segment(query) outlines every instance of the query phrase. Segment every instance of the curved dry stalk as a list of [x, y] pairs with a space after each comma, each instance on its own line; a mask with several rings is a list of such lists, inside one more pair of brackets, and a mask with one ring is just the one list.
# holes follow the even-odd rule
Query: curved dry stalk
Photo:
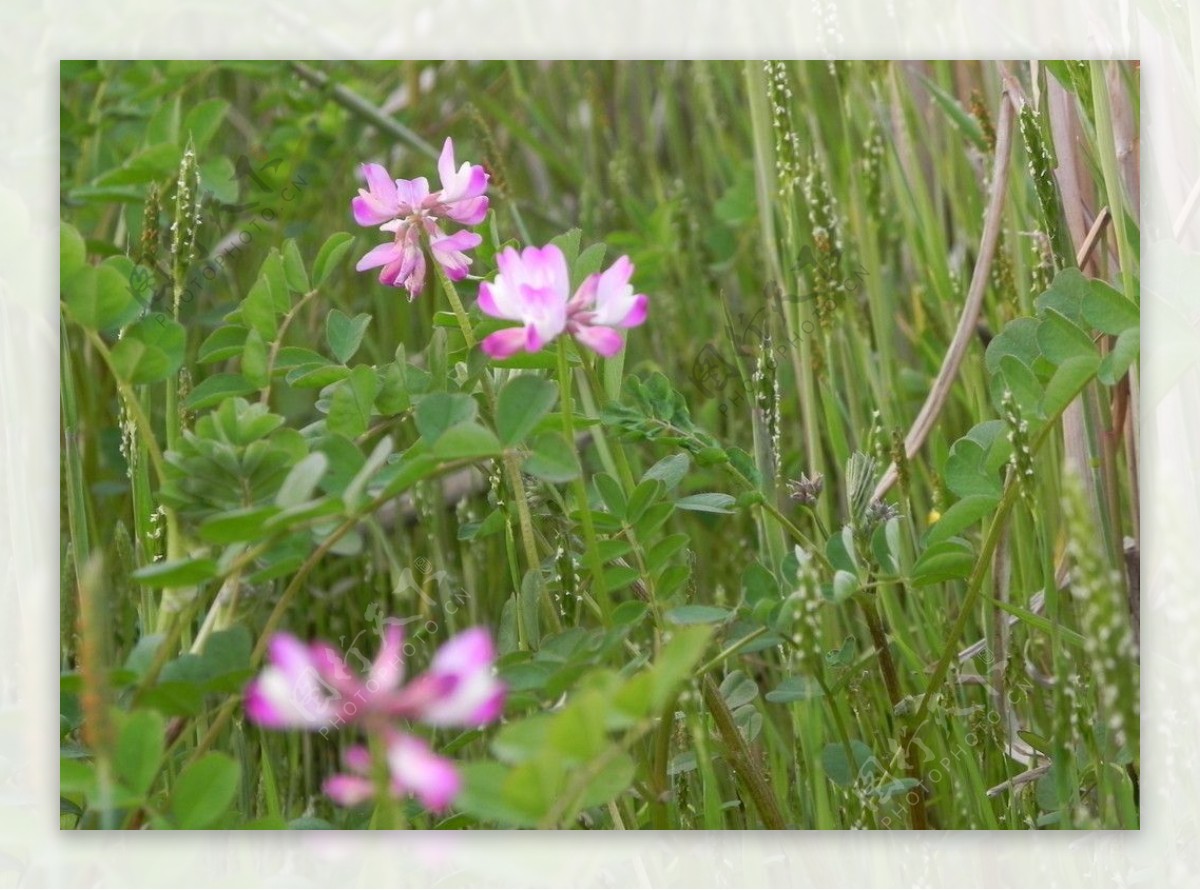
[[[1000, 109], [996, 131], [996, 146], [992, 177], [992, 192], [986, 212], [979, 254], [973, 273], [967, 299], [955, 333], [940, 370], [927, 398], [904, 441], [904, 450], [908, 459], [913, 458], [923, 445], [945, 403], [971, 340], [974, 336], [991, 272], [991, 268], [999, 236], [1008, 177], [1014, 115], [1013, 105], [1007, 87], [1002, 93]], [[881, 498], [898, 479], [897, 467], [893, 461], [876, 487], [872, 497]]]

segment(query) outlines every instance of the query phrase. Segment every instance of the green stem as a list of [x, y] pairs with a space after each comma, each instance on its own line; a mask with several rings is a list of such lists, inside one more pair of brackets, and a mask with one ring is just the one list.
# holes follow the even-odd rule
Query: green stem
[[81, 458], [83, 451], [82, 435], [79, 428], [78, 407], [71, 361], [71, 350], [65, 323], [60, 321], [60, 334], [62, 345], [60, 352], [62, 397], [61, 403], [63, 430], [63, 458], [66, 470], [66, 498], [72, 557], [76, 579], [82, 578], [91, 549], [86, 493]]
[[736, 725], [729, 709], [711, 676], [706, 675], [701, 682], [703, 699], [723, 740], [736, 775], [750, 797], [765, 827], [772, 830], [785, 830], [787, 826], [774, 793]]
[[[555, 624], [559, 623], [557, 610], [554, 606], [541, 571], [541, 561], [538, 554], [527, 496], [515, 454], [507, 451], [502, 460], [507, 481], [516, 501], [520, 534], [529, 570], [534, 572], [540, 594], [546, 606], [546, 610]], [[435, 273], [450, 304], [468, 348], [473, 349], [477, 344], [468, 316], [453, 284], [438, 263], [433, 262]], [[496, 401], [490, 377], [485, 372], [480, 379], [493, 416], [495, 415]]]
[[[593, 587], [596, 592], [595, 598], [602, 611], [606, 623], [611, 610], [611, 604], [590, 510], [586, 484], [581, 472], [572, 482], [583, 530], [587, 558], [593, 578]], [[567, 442], [575, 449], [575, 437], [573, 419], [572, 375], [567, 354], [567, 337], [558, 337], [558, 371], [563, 432]]]
[[391, 830], [403, 829], [405, 825], [404, 813], [400, 801], [392, 794], [390, 770], [387, 759], [386, 739], [381, 731], [375, 730], [368, 733], [368, 746], [371, 756], [372, 777], [375, 788], [376, 808], [372, 824], [376, 829]]

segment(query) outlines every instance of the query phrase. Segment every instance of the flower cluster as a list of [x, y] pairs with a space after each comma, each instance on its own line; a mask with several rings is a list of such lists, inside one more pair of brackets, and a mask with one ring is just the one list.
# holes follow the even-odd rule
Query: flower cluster
[[[272, 729], [327, 730], [354, 723], [382, 740], [393, 795], [415, 795], [429, 810], [443, 811], [459, 791], [459, 777], [452, 762], [433, 753], [425, 741], [394, 728], [395, 719], [418, 721], [434, 727], [476, 727], [496, 720], [502, 711], [506, 689], [494, 675], [495, 648], [487, 631], [479, 627], [464, 631], [440, 646], [425, 673], [404, 684], [403, 625], [390, 621], [378, 654], [364, 677], [349, 669], [342, 654], [325, 642], [306, 645], [287, 633], [276, 634], [269, 643], [269, 664], [247, 688], [245, 696], [246, 715], [254, 723]], [[348, 807], [370, 798], [375, 790], [370, 777], [370, 756], [366, 747], [353, 746], [344, 753], [348, 773], [328, 777], [323, 789], [337, 803]]]
[[463, 229], [448, 236], [441, 227], [441, 221], [446, 220], [466, 226], [482, 223], [490, 205], [485, 194], [489, 177], [483, 166], [464, 163], [456, 169], [453, 142], [447, 137], [437, 166], [443, 188], [431, 193], [427, 178], [421, 177], [411, 180], [393, 179], [380, 164], [364, 164], [362, 168], [367, 185], [351, 203], [354, 218], [359, 225], [378, 228], [392, 234], [392, 240], [374, 248], [361, 258], [355, 267], [360, 271], [382, 267], [378, 280], [385, 285], [406, 288], [411, 301], [423, 290], [426, 274], [426, 264], [423, 240], [427, 240], [433, 259], [441, 265], [451, 280], [460, 280], [466, 275], [471, 262], [464, 252], [480, 245], [482, 238], [476, 233]]
[[[635, 267], [627, 256], [620, 256], [605, 272], [589, 275], [572, 295], [566, 258], [554, 244], [543, 247], [505, 248], [497, 257], [498, 275], [479, 286], [478, 305], [483, 314], [519, 324], [487, 335], [480, 345], [491, 358], [505, 359], [520, 351], [535, 352], [565, 332], [604, 357], [614, 356], [624, 345], [619, 329], [640, 326], [647, 316], [647, 296], [635, 293], [630, 281]], [[355, 266], [360, 271], [382, 267], [378, 279], [385, 285], [407, 288], [411, 300], [423, 290], [426, 274], [425, 245], [453, 282], [464, 279], [472, 262], [464, 253], [482, 242], [480, 235], [464, 228], [448, 236], [441, 228], [441, 219], [472, 227], [482, 222], [488, 210], [488, 175], [482, 166], [464, 163], [456, 169], [453, 142], [447, 137], [438, 165], [442, 188], [431, 193], [427, 179], [393, 180], [387, 170], [378, 164], [362, 165], [367, 185], [351, 203], [356, 223], [392, 233], [393, 239], [370, 250]]]

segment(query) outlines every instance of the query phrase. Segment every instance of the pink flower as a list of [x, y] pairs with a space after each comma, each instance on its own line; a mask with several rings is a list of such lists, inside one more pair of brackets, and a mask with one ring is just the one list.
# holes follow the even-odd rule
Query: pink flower
[[273, 636], [268, 649], [268, 666], [248, 686], [245, 695], [246, 716], [254, 723], [274, 729], [297, 728], [316, 730], [353, 721], [373, 711], [378, 711], [387, 696], [398, 687], [403, 677], [402, 645], [404, 632], [399, 624], [390, 624], [385, 632], [382, 646], [365, 679], [358, 677], [347, 668], [341, 656], [328, 644], [318, 643], [307, 646], [287, 633], [280, 633]]
[[[390, 729], [385, 732], [385, 746], [390, 792], [397, 797], [413, 795], [428, 809], [435, 812], [443, 812], [459, 793], [461, 780], [452, 761], [434, 754], [426, 742], [416, 737]], [[371, 799], [376, 791], [371, 776], [371, 757], [366, 746], [356, 745], [346, 750], [342, 758], [350, 772], [329, 776], [323, 784], [323, 791], [339, 806], [353, 806]]]
[[[452, 762], [434, 754], [423, 740], [396, 730], [391, 722], [400, 719], [423, 722], [434, 727], [477, 727], [500, 718], [507, 689], [494, 675], [495, 648], [487, 630], [471, 628], [446, 641], [435, 654], [428, 670], [405, 685], [402, 624], [390, 619], [378, 654], [363, 676], [347, 667], [344, 655], [327, 643], [304, 644], [287, 633], [276, 634], [269, 643], [269, 663], [245, 690], [246, 716], [254, 723], [274, 729], [294, 728], [323, 731], [348, 723], [361, 723], [369, 734], [380, 734], [386, 745], [391, 790], [396, 796], [415, 795], [428, 809], [440, 811], [450, 804], [459, 789], [459, 779]], [[349, 806], [370, 798], [374, 792], [367, 749], [359, 745], [348, 749], [344, 757], [349, 772], [328, 777], [323, 789], [336, 803]]]
[[358, 271], [382, 267], [379, 279], [384, 285], [407, 288], [411, 300], [423, 289], [426, 269], [422, 238], [427, 239], [430, 251], [452, 280], [462, 280], [472, 262], [463, 252], [479, 245], [482, 240], [478, 234], [464, 230], [448, 235], [440, 228], [439, 219], [470, 226], [482, 223], [488, 209], [488, 198], [484, 195], [490, 178], [482, 166], [464, 163], [456, 169], [453, 142], [447, 137], [438, 164], [442, 188], [431, 194], [427, 179], [393, 180], [385, 168], [377, 164], [363, 164], [362, 169], [367, 185], [351, 202], [354, 219], [361, 226], [375, 226], [392, 234], [393, 239], [372, 249], [355, 265]]
[[394, 711], [410, 715], [431, 726], [442, 727], [456, 726], [470, 728], [491, 722], [499, 717], [503, 707], [506, 690], [503, 684], [495, 678], [492, 668], [496, 655], [490, 635], [483, 628], [473, 628], [458, 634], [443, 645], [435, 655], [427, 672], [414, 680], [392, 702]]
[[565, 331], [604, 357], [612, 357], [623, 347], [623, 340], [617, 329], [637, 326], [645, 322], [649, 298], [635, 292], [629, 282], [635, 269], [627, 256], [620, 257], [605, 272], [589, 276], [571, 297], [565, 257], [556, 245], [548, 245], [542, 248], [528, 247], [520, 254], [510, 246], [497, 257], [499, 272], [493, 282], [484, 282], [480, 288], [478, 306], [488, 316], [522, 323], [520, 327], [507, 328], [485, 337], [481, 347], [492, 358], [506, 358], [521, 350], [533, 353]]

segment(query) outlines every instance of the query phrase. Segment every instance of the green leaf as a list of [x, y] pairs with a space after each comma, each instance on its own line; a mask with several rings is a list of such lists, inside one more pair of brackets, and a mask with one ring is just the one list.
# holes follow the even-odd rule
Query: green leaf
[[289, 385], [296, 388], [321, 388], [345, 379], [350, 376], [350, 369], [342, 365], [336, 364], [322, 357], [318, 362], [309, 362], [297, 365], [286, 373], [286, 379]]
[[215, 329], [200, 346], [197, 358], [198, 362], [206, 364], [221, 361], [241, 354], [243, 350], [248, 331], [246, 327], [239, 325], [224, 325]]
[[138, 185], [161, 179], [175, 172], [179, 165], [181, 154], [179, 147], [173, 142], [149, 146], [127, 158], [119, 167], [105, 171], [93, 181], [92, 185], [97, 186]]
[[659, 479], [669, 491], [677, 487], [689, 470], [691, 465], [691, 460], [688, 454], [684, 452], [661, 459], [648, 470], [642, 477], [643, 481], [647, 479]]
[[71, 317], [83, 327], [98, 331], [113, 330], [131, 322], [142, 312], [142, 306], [137, 301], [129, 281], [114, 265], [103, 264], [98, 267], [84, 265], [77, 268], [73, 274], [63, 279], [62, 290], [66, 307]]
[[837, 603], [843, 602], [855, 594], [860, 586], [859, 580], [856, 574], [840, 569], [835, 571], [832, 587], [832, 602]]
[[184, 406], [192, 411], [214, 406], [228, 397], [244, 395], [255, 391], [253, 384], [240, 374], [223, 373], [214, 375], [204, 380], [190, 392], [184, 402]]
[[118, 778], [125, 787], [139, 796], [146, 795], [156, 774], [164, 751], [165, 725], [163, 718], [156, 712], [148, 710], [139, 710], [128, 715], [124, 720], [119, 733], [114, 760], [114, 766]]
[[1140, 349], [1140, 327], [1136, 325], [1121, 332], [1112, 349], [1102, 360], [1097, 373], [1098, 379], [1107, 386], [1113, 386], [1125, 375], [1129, 368], [1138, 357]]
[[574, 448], [559, 432], [548, 432], [539, 435], [531, 441], [531, 455], [524, 461], [523, 468], [525, 472], [538, 478], [553, 483], [565, 483], [578, 477], [582, 471]]
[[442, 460], [472, 459], [499, 456], [502, 452], [503, 448], [499, 440], [493, 432], [475, 421], [468, 421], [454, 426], [444, 432], [431, 447], [433, 455]]
[[176, 560], [157, 562], [141, 568], [133, 573], [132, 578], [140, 583], [158, 588], [172, 588], [193, 586], [216, 576], [217, 568], [215, 561], [209, 558], [185, 558]]
[[478, 405], [471, 396], [461, 393], [434, 392], [423, 397], [417, 402], [414, 417], [417, 429], [427, 443], [432, 444], [449, 428], [464, 422], [473, 420], [477, 415]]
[[1090, 354], [1077, 355], [1066, 360], [1060, 365], [1046, 386], [1043, 404], [1043, 411], [1047, 417], [1053, 417], [1066, 408], [1088, 382], [1096, 375], [1101, 363], [1100, 355], [1094, 351]]
[[650, 700], [651, 712], [659, 711], [682, 682], [689, 677], [704, 653], [712, 637], [713, 629], [706, 626], [694, 626], [672, 631], [670, 641], [663, 647], [649, 672], [652, 678], [652, 692]]
[[196, 152], [201, 153], [218, 130], [229, 108], [229, 103], [220, 97], [200, 102], [190, 110], [184, 118], [182, 130], [191, 141]]
[[788, 703], [798, 701], [805, 701], [823, 696], [824, 692], [818, 682], [814, 678], [803, 676], [791, 676], [785, 678], [775, 689], [766, 693], [765, 697], [767, 701], [775, 703]]
[[220, 753], [209, 753], [185, 769], [176, 781], [171, 798], [171, 811], [179, 827], [185, 829], [206, 828], [219, 819], [232, 802], [238, 789], [240, 770], [238, 763], [227, 755]]
[[935, 81], [922, 76], [921, 80], [936, 102], [946, 114], [955, 128], [971, 141], [978, 150], [982, 152], [987, 150], [987, 145], [980, 125], [976, 119], [964, 109], [956, 98], [941, 88]]
[[258, 332], [265, 341], [273, 342], [278, 331], [276, 307], [270, 283], [266, 276], [260, 275], [240, 305], [241, 320], [247, 325]]
[[624, 519], [627, 505], [624, 493], [619, 483], [610, 475], [602, 473], [595, 475], [594, 484], [608, 511], [617, 519]]
[[295, 239], [289, 239], [284, 243], [283, 252], [283, 265], [288, 287], [293, 291], [300, 294], [305, 294], [309, 292], [310, 286], [304, 263]]
[[949, 508], [928, 531], [925, 544], [931, 545], [944, 541], [977, 523], [995, 510], [999, 502], [998, 498], [988, 494], [969, 496], [958, 501]]
[[203, 656], [209, 674], [213, 679], [232, 674], [239, 674], [250, 669], [253, 641], [249, 629], [244, 626], [236, 626], [222, 630], [212, 632], [203, 649]]
[[998, 412], [1003, 410], [1003, 390], [1011, 392], [1024, 417], [1031, 419], [1039, 417], [1044, 393], [1042, 384], [1029, 366], [1012, 356], [1004, 355], [1000, 362], [1000, 372], [992, 379], [1000, 385], [993, 387], [993, 404]]
[[871, 775], [878, 771], [879, 765], [870, 748], [864, 742], [854, 739], [849, 742], [850, 753], [854, 761], [852, 766], [845, 746], [840, 742], [831, 743], [825, 746], [821, 754], [822, 767], [827, 776], [840, 786], [847, 787], [853, 784], [859, 777]]
[[976, 557], [969, 544], [959, 538], [951, 538], [930, 546], [921, 555], [912, 569], [912, 582], [914, 586], [923, 586], [944, 581], [965, 578], [970, 575], [975, 565]]
[[223, 156], [211, 157], [199, 165], [201, 189], [209, 192], [216, 201], [227, 204], [236, 204], [238, 199], [239, 191], [238, 175], [233, 163], [228, 157]]
[[74, 273], [86, 264], [86, 247], [84, 239], [72, 225], [62, 222], [60, 226], [60, 280], [65, 281]]
[[640, 482], [630, 496], [625, 511], [625, 518], [628, 523], [635, 525], [639, 522], [648, 509], [662, 494], [663, 486], [660, 481], [653, 479]]
[[363, 434], [368, 428], [374, 399], [379, 387], [378, 378], [371, 367], [364, 365], [359, 365], [352, 370], [349, 377], [340, 383], [331, 395], [327, 424], [329, 430], [353, 439]]
[[740, 670], [734, 670], [723, 679], [719, 687], [719, 692], [724, 699], [728, 708], [732, 711], [752, 702], [758, 697], [759, 691], [754, 679]]
[[1048, 309], [1038, 328], [1038, 342], [1039, 346], [1048, 359], [1056, 365], [1080, 356], [1089, 356], [1097, 353], [1096, 347], [1088, 333], [1055, 310]]
[[241, 361], [241, 368], [243, 376], [258, 390], [268, 385], [269, 379], [267, 367], [268, 355], [266, 344], [258, 330], [250, 330], [243, 346]]
[[702, 493], [681, 498], [675, 502], [675, 506], [680, 509], [702, 512], [730, 514], [735, 512], [732, 508], [736, 501], [733, 496], [722, 493]]
[[271, 505], [266, 506], [249, 507], [213, 515], [202, 522], [199, 528], [199, 536], [206, 542], [217, 544], [227, 544], [239, 541], [251, 541], [262, 533], [268, 521], [280, 512], [279, 506]]
[[579, 228], [574, 228], [553, 238], [550, 243], [558, 247], [562, 252], [566, 261], [567, 269], [574, 268], [579, 252], [582, 232]]
[[326, 339], [335, 358], [342, 364], [346, 364], [359, 348], [372, 317], [365, 313], [358, 314], [352, 319], [336, 308], [331, 309], [326, 319]]
[[292, 346], [283, 346], [277, 352], [273, 369], [273, 374], [278, 375], [304, 365], [329, 365], [340, 368], [342, 366], [335, 366], [319, 353], [306, 347]]
[[993, 375], [1000, 371], [1002, 358], [1008, 356], [1033, 369], [1042, 353], [1038, 343], [1037, 334], [1040, 323], [1038, 319], [1030, 317], [1015, 318], [1004, 326], [988, 345], [985, 354], [985, 365], [989, 373]]
[[292, 304], [285, 271], [281, 254], [277, 247], [271, 247], [266, 258], [263, 262], [260, 269], [260, 277], [266, 279], [271, 292], [272, 303], [276, 314], [282, 316], [289, 312]]
[[974, 495], [988, 495], [997, 499], [1001, 496], [1003, 488], [998, 472], [1011, 452], [1011, 444], [1007, 441], [1005, 421], [993, 420], [979, 423], [954, 444], [946, 461], [944, 475], [947, 487], [961, 499]]
[[314, 287], [320, 287], [334, 270], [351, 247], [354, 237], [351, 233], [342, 232], [331, 235], [320, 248], [312, 267], [312, 278]]
[[613, 757], [606, 759], [598, 771], [593, 769], [593, 773], [587, 782], [579, 797], [574, 803], [574, 812], [601, 806], [617, 797], [628, 789], [635, 777], [637, 766], [629, 754], [622, 752]]
[[1090, 292], [1085, 298], [1082, 305], [1082, 316], [1090, 325], [1107, 334], [1119, 336], [1127, 331], [1140, 325], [1140, 311], [1136, 304], [1106, 283], [1099, 280], [1091, 280]]
[[163, 380], [176, 373], [183, 363], [186, 343], [186, 334], [184, 328], [176, 322], [161, 315], [155, 315], [130, 325], [125, 331], [121, 339], [113, 348], [111, 353], [114, 370], [125, 381], [135, 384], [147, 384]]
[[1083, 313], [1083, 305], [1093, 294], [1091, 283], [1077, 268], [1066, 268], [1057, 273], [1049, 289], [1036, 298], [1035, 306], [1040, 316], [1049, 311], [1058, 313], [1077, 326], [1082, 327], [1085, 323]]
[[533, 375], [525, 374], [513, 378], [501, 390], [497, 400], [496, 425], [500, 440], [506, 446], [511, 446], [524, 440], [538, 422], [556, 403], [559, 388], [552, 381]]
[[329, 459], [322, 452], [313, 452], [292, 467], [276, 495], [275, 502], [278, 507], [289, 508], [308, 501], [312, 496], [329, 465]]
[[602, 266], [606, 251], [606, 245], [601, 242], [592, 245], [581, 251], [571, 270], [571, 287], [573, 291], [579, 287], [587, 277], [598, 272]]
[[720, 607], [696, 604], [690, 604], [672, 608], [665, 613], [665, 619], [670, 623], [680, 625], [698, 625], [722, 623], [728, 619], [732, 614], [730, 610]]

